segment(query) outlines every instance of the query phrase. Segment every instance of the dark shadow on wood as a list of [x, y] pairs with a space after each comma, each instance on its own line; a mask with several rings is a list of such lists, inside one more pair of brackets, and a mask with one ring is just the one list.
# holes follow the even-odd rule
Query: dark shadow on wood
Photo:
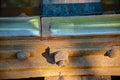
[[41, 55], [46, 59], [48, 63], [55, 64], [54, 55], [54, 53], [50, 53], [50, 48], [48, 48], [50, 47], [46, 48], [45, 52]]

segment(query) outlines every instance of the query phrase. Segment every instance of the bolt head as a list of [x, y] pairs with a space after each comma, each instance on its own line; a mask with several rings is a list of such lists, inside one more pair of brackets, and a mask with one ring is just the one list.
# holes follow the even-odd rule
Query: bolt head
[[64, 60], [60, 60], [62, 61], [58, 61], [57, 64], [58, 66], [63, 67], [67, 64], [66, 63]]
[[26, 59], [30, 57], [30, 53], [26, 51], [20, 51], [22, 52], [18, 52], [16, 55], [17, 59], [22, 59], [20, 60]]
[[68, 52], [64, 50], [65, 51], [58, 51], [55, 55], [55, 63], [59, 66], [63, 67], [64, 66], [68, 63], [69, 59], [68, 61]]

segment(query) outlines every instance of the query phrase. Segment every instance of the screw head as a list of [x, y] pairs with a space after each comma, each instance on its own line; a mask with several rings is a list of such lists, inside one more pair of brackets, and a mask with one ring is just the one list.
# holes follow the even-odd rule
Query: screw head
[[30, 57], [30, 52], [26, 51], [20, 51], [22, 52], [18, 52], [16, 55], [16, 58], [19, 59], [24, 60], [22, 59], [26, 59]]

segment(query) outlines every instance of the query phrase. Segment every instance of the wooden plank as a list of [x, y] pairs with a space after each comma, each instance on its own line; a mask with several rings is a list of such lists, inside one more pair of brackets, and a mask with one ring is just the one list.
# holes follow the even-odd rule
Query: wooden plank
[[71, 69], [67, 70], [53, 70], [49, 69], [51, 70], [46, 70], [46, 71], [41, 69], [33, 71], [32, 70], [26, 71], [15, 71], [11, 72], [13, 71], [9, 72], [0, 72], [0, 79], [12, 79], [23, 78], [38, 77], [44, 77], [42, 76], [47, 77], [54, 76], [58, 76], [61, 71], [63, 77], [64, 76], [66, 75], [69, 76], [77, 75], [75, 76], [84, 75], [101, 75], [102, 76], [103, 75], [108, 76], [112, 74], [113, 76], [117, 75], [118, 77], [120, 74], [119, 75], [116, 73], [119, 73], [120, 71], [119, 69], [114, 69], [110, 68], [108, 69], [104, 70], [106, 69], [77, 69], [69, 70]]
[[39, 55], [38, 57], [30, 58], [27, 60], [4, 60], [0, 61], [0, 77], [1, 79], [16, 78], [23, 78], [36, 77], [57, 76], [58, 76], [60, 72], [64, 76], [83, 75], [120, 75], [120, 63], [119, 61], [120, 57], [112, 58], [105, 57], [101, 55], [94, 55], [82, 57], [69, 57], [69, 64], [68, 64], [64, 67], [60, 67], [54, 63], [47, 62], [47, 60]]
[[[62, 79], [60, 80], [111, 80], [111, 77], [109, 76], [89, 76], [85, 75], [87, 76], [62, 76]], [[45, 80], [59, 80], [59, 76], [55, 77], [45, 77]]]
[[[67, 69], [67, 68], [69, 69], [74, 68], [72, 69], [76, 68], [85, 69], [102, 68], [120, 68], [120, 64], [119, 59], [120, 61], [120, 56], [113, 58], [106, 57], [103, 55], [104, 56], [100, 55], [92, 55], [80, 57], [69, 57], [69, 62], [65, 67], [61, 67], [63, 68], [56, 66], [58, 65], [54, 63], [54, 60], [52, 64], [52, 61], [50, 61], [46, 60], [52, 57], [47, 58], [43, 56], [41, 55], [43, 54], [40, 54], [34, 57], [28, 58], [30, 59], [22, 60], [13, 59], [7, 60], [0, 60], [0, 69], [1, 73], [3, 71], [15, 70], [13, 69], [17, 70], [32, 69], [56, 69], [60, 68], [58, 69]], [[3, 66], [6, 65], [6, 67]]]
[[111, 76], [81, 76], [81, 80], [111, 80]]
[[[46, 40], [42, 41], [38, 40], [14, 40], [0, 41], [0, 54], [5, 53], [11, 54], [13, 51], [13, 53], [18, 51], [19, 50], [23, 50], [27, 49], [25, 50], [33, 49], [34, 55], [38, 54], [39, 53], [41, 54], [46, 51], [44, 50], [49, 47], [50, 49], [50, 53], [53, 53], [57, 51], [63, 50], [67, 50], [69, 54], [69, 56], [75, 56], [88, 55], [92, 55], [90, 54], [95, 55], [95, 54], [98, 55], [103, 55], [108, 51], [112, 49], [112, 48], [117, 46], [119, 50], [120, 46], [119, 48], [120, 42], [120, 37], [114, 36], [115, 37], [107, 38], [92, 38], [78, 39], [80, 38], [76, 39], [67, 39], [61, 40], [63, 39], [57, 40]], [[58, 45], [59, 42], [59, 47]]]
[[[82, 80], [81, 77], [82, 76], [60, 76], [63, 78], [60, 80]], [[52, 77], [45, 77], [45, 80], [59, 80], [60, 77], [59, 76], [55, 77], [54, 76]]]

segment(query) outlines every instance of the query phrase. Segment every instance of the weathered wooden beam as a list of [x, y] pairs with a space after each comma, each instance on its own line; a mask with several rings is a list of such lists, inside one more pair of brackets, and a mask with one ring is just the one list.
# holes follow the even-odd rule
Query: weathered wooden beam
[[47, 61], [44, 57], [40, 57], [40, 54], [38, 57], [30, 58], [26, 60], [1, 60], [0, 63], [0, 77], [1, 79], [16, 78], [22, 78], [37, 77], [54, 76], [58, 76], [61, 71], [61, 73], [63, 76], [68, 75], [70, 76], [75, 75], [120, 75], [120, 63], [118, 62], [120, 58], [119, 57], [113, 58], [106, 57], [98, 55], [97, 57], [97, 55], [93, 55], [84, 57], [73, 57], [69, 58], [69, 64], [68, 64], [64, 67], [60, 67], [56, 64], [48, 62]]
[[[111, 77], [109, 76], [89, 76], [85, 75], [87, 76], [62, 76], [61, 80], [111, 80]], [[45, 77], [45, 80], [60, 80], [60, 77], [58, 76], [56, 77]]]

